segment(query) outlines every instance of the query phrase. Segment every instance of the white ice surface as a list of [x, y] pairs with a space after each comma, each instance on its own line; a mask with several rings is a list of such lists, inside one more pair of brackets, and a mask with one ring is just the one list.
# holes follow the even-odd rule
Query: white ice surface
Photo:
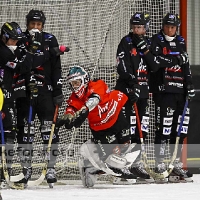
[[97, 184], [91, 189], [84, 188], [80, 185], [69, 185], [55, 186], [52, 190], [47, 186], [40, 186], [23, 190], [17, 190], [5, 189], [1, 190], [3, 200], [112, 200], [173, 200], [200, 200], [200, 175], [194, 175], [194, 183], [185, 183], [163, 184], [151, 184], [129, 185], [115, 185]]

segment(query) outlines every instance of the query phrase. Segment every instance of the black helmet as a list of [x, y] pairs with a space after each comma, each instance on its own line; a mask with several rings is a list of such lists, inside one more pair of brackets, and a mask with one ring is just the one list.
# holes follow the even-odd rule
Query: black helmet
[[10, 39], [16, 40], [20, 40], [22, 38], [23, 34], [21, 29], [19, 25], [15, 22], [10, 22], [12, 23], [7, 22], [5, 23], [4, 23], [1, 29], [1, 36], [5, 36], [7, 40]]
[[41, 21], [43, 24], [44, 26], [46, 19], [46, 18], [43, 12], [44, 11], [36, 10], [32, 10], [34, 9], [30, 10], [28, 14], [26, 15], [27, 25], [28, 25], [30, 21]]
[[178, 14], [168, 13], [164, 16], [164, 17], [162, 21], [162, 26], [167, 25], [171, 25], [179, 27], [181, 23], [181, 22], [180, 18]]
[[145, 25], [145, 29], [148, 30], [151, 19], [150, 21], [150, 15], [146, 13], [138, 12], [137, 12], [131, 17], [130, 22], [130, 30], [132, 27], [132, 25]]

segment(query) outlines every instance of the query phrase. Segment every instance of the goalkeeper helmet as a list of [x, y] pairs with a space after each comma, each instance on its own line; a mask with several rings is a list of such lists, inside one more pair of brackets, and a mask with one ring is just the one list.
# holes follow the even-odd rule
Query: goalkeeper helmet
[[5, 23], [4, 23], [1, 29], [1, 37], [4, 36], [5, 36], [6, 40], [11, 39], [16, 40], [20, 40], [22, 38], [23, 34], [21, 29], [19, 25], [15, 22], [10, 22], [12, 23], [7, 22]]
[[30, 21], [41, 21], [44, 26], [46, 19], [46, 18], [43, 12], [44, 11], [36, 10], [32, 10], [34, 9], [30, 10], [28, 14], [26, 15], [27, 25], [28, 25]]
[[149, 28], [150, 23], [151, 19], [150, 21], [150, 16], [149, 14], [140, 12], [137, 12], [131, 17], [130, 22], [130, 29], [132, 29], [132, 25], [144, 25], [146, 30], [150, 29]]
[[[73, 66], [70, 70], [67, 76], [67, 81], [70, 85], [71, 88], [79, 98], [82, 98], [83, 97], [85, 92], [88, 85], [88, 83], [90, 80], [89, 74], [85, 71], [85, 69], [79, 66]], [[77, 86], [76, 84], [76, 88], [74, 84], [73, 85], [73, 80], [74, 82], [76, 81], [80, 81], [80, 84]]]
[[180, 18], [178, 14], [168, 13], [164, 16], [164, 17], [162, 21], [162, 26], [167, 25], [171, 25], [179, 27], [181, 23], [181, 22]]

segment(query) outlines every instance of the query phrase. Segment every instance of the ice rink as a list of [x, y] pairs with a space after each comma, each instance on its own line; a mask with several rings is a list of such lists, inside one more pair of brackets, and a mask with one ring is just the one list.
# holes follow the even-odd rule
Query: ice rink
[[56, 200], [110, 200], [108, 199], [120, 200], [124, 199], [125, 200], [179, 200], [177, 199], [186, 200], [200, 200], [200, 175], [195, 174], [193, 180], [195, 181], [192, 183], [187, 183], [153, 184], [127, 185], [96, 184], [92, 189], [83, 188], [81, 185], [70, 185], [54, 186], [53, 190], [46, 186], [40, 186], [23, 190], [15, 190], [7, 189], [1, 190], [3, 200]]

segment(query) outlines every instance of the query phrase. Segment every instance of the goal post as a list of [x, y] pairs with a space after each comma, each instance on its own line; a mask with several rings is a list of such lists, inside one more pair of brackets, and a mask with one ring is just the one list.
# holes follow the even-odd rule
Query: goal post
[[[187, 0], [180, 0], [180, 18], [181, 20], [180, 33], [186, 41], [186, 45], [187, 43]], [[181, 157], [183, 164], [183, 166], [186, 170], [187, 166], [187, 138], [185, 138], [182, 151], [182, 159]]]
[[[122, 37], [129, 33], [129, 22], [132, 15], [136, 12], [148, 12], [151, 17], [151, 21], [150, 28], [147, 34], [151, 36], [160, 30], [163, 16], [169, 11], [179, 13], [179, 9], [180, 5], [179, 0], [74, 0], [28, 0], [24, 1], [18, 0], [2, 0], [0, 10], [0, 19], [2, 26], [6, 21], [10, 22], [15, 21], [25, 30], [27, 26], [25, 21], [27, 13], [32, 9], [36, 9], [43, 10], [46, 17], [46, 22], [44, 27], [44, 31], [54, 34], [58, 40], [60, 45], [65, 45], [71, 49], [61, 57], [63, 82], [63, 92], [65, 100], [69, 97], [70, 91], [66, 83], [66, 77], [70, 67], [77, 64], [83, 66], [90, 74], [94, 78], [102, 78], [109, 86], [112, 90], [117, 80], [116, 63], [116, 55], [117, 47]], [[56, 170], [59, 179], [75, 180], [80, 178], [77, 163], [80, 155], [79, 152], [80, 145], [92, 136], [86, 121], [81, 127], [73, 130], [68, 130], [61, 128], [59, 134], [60, 139], [59, 148], [59, 154], [57, 158]], [[40, 123], [36, 118], [36, 133], [34, 141], [33, 172], [32, 178], [38, 178], [41, 173], [43, 157], [42, 158], [43, 146], [39, 129]], [[147, 143], [147, 155], [150, 160], [154, 160], [153, 142], [154, 136], [154, 105], [150, 96], [150, 123], [151, 121], [150, 131]], [[13, 161], [16, 175], [20, 173], [21, 169], [18, 156], [15, 154]], [[65, 108], [65, 102], [59, 110], [59, 115], [63, 115]]]

